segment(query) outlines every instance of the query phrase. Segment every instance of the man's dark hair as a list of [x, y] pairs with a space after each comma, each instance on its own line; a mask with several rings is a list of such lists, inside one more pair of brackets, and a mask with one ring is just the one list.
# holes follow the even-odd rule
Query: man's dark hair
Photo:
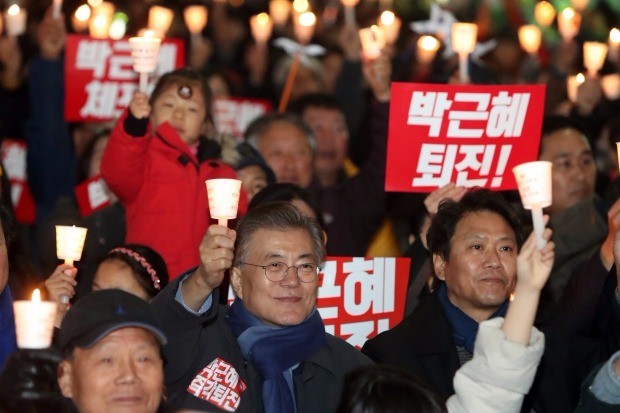
[[587, 134], [582, 124], [578, 121], [572, 118], [563, 116], [553, 115], [544, 117], [542, 125], [541, 136], [541, 140], [539, 148], [539, 157], [542, 152], [544, 144], [544, 138], [549, 135], [555, 132], [566, 129], [572, 129], [580, 133], [587, 141], [588, 139]]
[[450, 242], [455, 232], [458, 222], [470, 213], [481, 212], [491, 212], [499, 215], [504, 219], [514, 232], [517, 243], [520, 246], [523, 240], [520, 221], [516, 212], [510, 204], [505, 200], [501, 194], [485, 189], [477, 189], [467, 192], [459, 202], [451, 200], [444, 200], [439, 206], [438, 211], [433, 219], [427, 234], [427, 241], [429, 249], [432, 254], [436, 254], [447, 260], [450, 254]]
[[331, 94], [321, 93], [313, 93], [304, 95], [290, 104], [289, 110], [294, 113], [300, 116], [303, 116], [303, 112], [308, 108], [316, 108], [332, 110], [336, 110], [344, 115], [344, 110], [342, 105], [338, 99]]
[[445, 406], [437, 395], [430, 390], [428, 386], [405, 371], [396, 367], [385, 365], [370, 365], [358, 368], [348, 373], [345, 377], [341, 399], [336, 413], [408, 413], [412, 412], [427, 413], [442, 413], [446, 412]]
[[267, 186], [259, 191], [252, 199], [248, 206], [248, 211], [259, 206], [282, 201], [291, 202], [295, 200], [300, 200], [307, 204], [313, 211], [318, 221], [322, 228], [326, 228], [322, 217], [322, 213], [314, 196], [306, 189], [292, 183], [276, 183]]

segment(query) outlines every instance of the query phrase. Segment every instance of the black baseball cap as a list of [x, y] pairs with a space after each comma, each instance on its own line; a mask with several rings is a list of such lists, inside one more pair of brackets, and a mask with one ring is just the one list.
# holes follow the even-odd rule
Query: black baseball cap
[[149, 303], [138, 297], [125, 291], [114, 289], [93, 291], [76, 302], [66, 314], [61, 325], [58, 342], [60, 349], [64, 350], [70, 345], [82, 348], [90, 348], [107, 335], [116, 330], [128, 327], [136, 327], [143, 328], [153, 333], [161, 345], [166, 344], [167, 340], [163, 332], [154, 312]]
[[273, 170], [269, 167], [260, 153], [247, 142], [241, 142], [235, 147], [240, 156], [240, 159], [236, 166], [235, 170], [240, 170], [250, 166], [258, 166], [265, 173], [267, 182], [270, 185], [276, 183], [276, 178]]

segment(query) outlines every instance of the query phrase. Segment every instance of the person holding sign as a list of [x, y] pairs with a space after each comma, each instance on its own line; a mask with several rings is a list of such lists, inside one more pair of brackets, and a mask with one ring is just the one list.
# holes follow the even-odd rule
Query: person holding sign
[[[218, 160], [219, 147], [202, 135], [211, 122], [211, 94], [202, 75], [190, 69], [179, 69], [162, 76], [149, 98], [145, 93], [135, 92], [126, 112], [118, 121], [112, 133], [101, 163], [101, 172], [109, 186], [126, 208], [127, 226], [126, 242], [137, 243], [147, 245], [160, 252], [167, 264], [170, 277], [174, 278], [184, 271], [199, 263], [197, 248], [210, 220], [205, 180], [217, 178], [237, 178], [234, 170]], [[242, 192], [240, 208], [241, 214], [245, 210], [246, 200]]]
[[[164, 351], [166, 361], [165, 380], [168, 390], [168, 401], [172, 407], [215, 412], [223, 411], [285, 413], [296, 412], [315, 413], [334, 412], [340, 395], [344, 374], [357, 367], [372, 363], [369, 359], [342, 340], [326, 333], [323, 321], [316, 307], [319, 267], [324, 257], [324, 234], [315, 219], [305, 216], [291, 203], [272, 203], [249, 210], [239, 223], [236, 231], [219, 225], [209, 226], [200, 248], [201, 266], [179, 277], [160, 293], [152, 303], [170, 341]], [[229, 269], [236, 298], [226, 314], [226, 307], [218, 306], [218, 287]], [[224, 400], [208, 389], [218, 385], [229, 396]]]

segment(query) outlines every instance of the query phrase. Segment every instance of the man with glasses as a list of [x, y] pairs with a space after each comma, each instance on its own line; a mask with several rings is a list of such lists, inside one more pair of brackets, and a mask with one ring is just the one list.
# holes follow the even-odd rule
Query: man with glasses
[[[197, 269], [181, 277], [161, 292], [153, 302], [170, 342], [164, 351], [167, 362], [165, 377], [171, 406], [197, 410], [282, 413], [333, 412], [337, 406], [345, 373], [371, 361], [342, 340], [327, 334], [316, 304], [320, 266], [324, 256], [324, 234], [316, 221], [300, 214], [297, 208], [287, 203], [276, 203], [251, 209], [240, 221], [236, 232], [223, 226], [211, 225], [200, 246], [201, 264]], [[229, 309], [218, 307], [218, 287], [229, 269], [236, 300]]]

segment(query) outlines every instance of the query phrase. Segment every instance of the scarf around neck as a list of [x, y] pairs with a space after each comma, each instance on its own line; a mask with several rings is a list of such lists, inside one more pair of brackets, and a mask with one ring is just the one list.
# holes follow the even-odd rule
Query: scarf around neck
[[326, 339], [324, 325], [319, 312], [315, 309], [302, 323], [293, 326], [281, 327], [265, 325], [257, 318], [247, 310], [242, 300], [237, 297], [231, 306], [226, 319], [228, 325], [238, 341], [244, 357], [249, 360], [263, 378], [262, 390], [264, 410], [270, 413], [290, 413], [296, 411], [295, 398], [291, 391], [286, 379], [285, 374], [289, 369], [305, 360], [326, 344]]
[[17, 349], [16, 340], [15, 325], [13, 309], [13, 302], [11, 292], [9, 286], [6, 285], [3, 292], [0, 295], [0, 369], [1, 371], [5, 360], [9, 355], [11, 353]]
[[[444, 314], [450, 324], [453, 337], [457, 346], [465, 348], [469, 353], [473, 354], [474, 350], [474, 346], [479, 326], [479, 323], [474, 320], [461, 310], [450, 302], [447, 293], [447, 289], [445, 282], [441, 282], [438, 291], [438, 298]], [[491, 319], [497, 317], [504, 317], [508, 307], [508, 299], [488, 318]]]

